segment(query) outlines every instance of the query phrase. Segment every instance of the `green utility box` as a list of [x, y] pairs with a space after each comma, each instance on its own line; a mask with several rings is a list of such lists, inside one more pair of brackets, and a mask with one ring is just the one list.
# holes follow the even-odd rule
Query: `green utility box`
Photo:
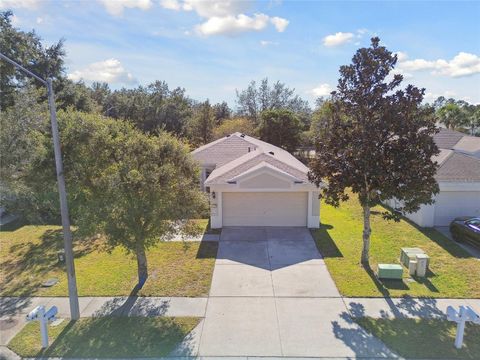
[[378, 264], [378, 277], [382, 279], [391, 279], [402, 280], [403, 274], [403, 268], [401, 265], [395, 264]]

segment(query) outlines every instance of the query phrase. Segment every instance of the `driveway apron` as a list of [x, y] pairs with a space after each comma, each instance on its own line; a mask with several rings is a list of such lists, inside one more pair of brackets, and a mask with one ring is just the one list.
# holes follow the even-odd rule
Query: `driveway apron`
[[396, 357], [384, 345], [353, 322], [308, 229], [304, 228], [281, 228], [234, 227], [223, 228], [199, 346], [199, 356], [286, 356], [299, 357], [304, 356], [327, 357]]

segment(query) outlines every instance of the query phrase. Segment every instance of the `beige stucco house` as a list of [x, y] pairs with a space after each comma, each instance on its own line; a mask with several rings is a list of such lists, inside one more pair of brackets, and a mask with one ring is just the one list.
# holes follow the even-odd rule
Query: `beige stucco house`
[[318, 188], [307, 180], [308, 168], [291, 154], [280, 148], [249, 136], [239, 133], [234, 133], [198, 148], [192, 152], [193, 157], [199, 162], [202, 170], [201, 177], [201, 187], [210, 194], [211, 228], [221, 228], [225, 226], [293, 226], [315, 228], [319, 227], [320, 206]]
[[[439, 166], [435, 177], [439, 185], [440, 192], [434, 198], [434, 204], [428, 205], [422, 205], [418, 212], [406, 215], [410, 220], [423, 227], [448, 226], [454, 218], [464, 216], [480, 216], [480, 137], [471, 136], [452, 130], [442, 129], [434, 137], [435, 142], [440, 150], [440, 153], [432, 159], [437, 162]], [[386, 203], [395, 208], [397, 204], [395, 198]]]

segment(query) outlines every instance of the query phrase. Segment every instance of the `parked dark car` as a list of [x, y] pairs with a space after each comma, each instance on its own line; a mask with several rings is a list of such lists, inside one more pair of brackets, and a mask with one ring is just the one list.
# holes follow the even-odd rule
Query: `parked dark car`
[[450, 225], [450, 231], [455, 241], [461, 242], [465, 242], [477, 247], [480, 248], [480, 217], [461, 217], [455, 219]]

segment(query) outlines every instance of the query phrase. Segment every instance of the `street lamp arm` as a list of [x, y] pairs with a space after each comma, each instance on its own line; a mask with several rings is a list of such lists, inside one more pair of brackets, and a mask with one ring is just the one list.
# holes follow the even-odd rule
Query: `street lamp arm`
[[14, 66], [20, 69], [43, 84], [43, 85], [47, 85], [47, 84], [46, 80], [43, 79], [34, 73], [27, 69], [21, 65], [17, 63], [13, 60], [4, 55], [5, 54], [0, 53], [0, 58], [4, 60]]

